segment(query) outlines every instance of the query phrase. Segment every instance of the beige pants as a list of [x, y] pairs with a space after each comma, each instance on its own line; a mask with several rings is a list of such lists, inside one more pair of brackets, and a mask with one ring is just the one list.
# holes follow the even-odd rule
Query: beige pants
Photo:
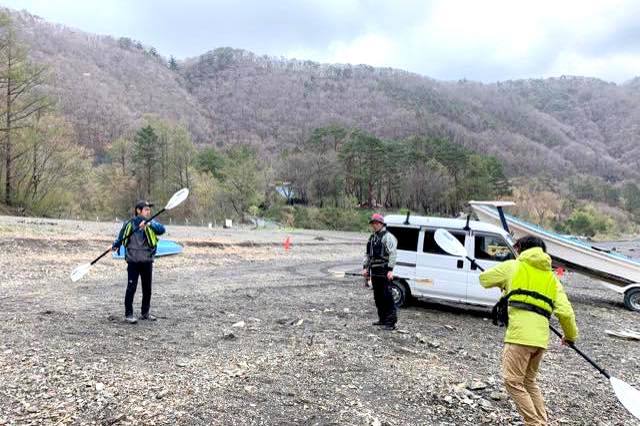
[[536, 377], [545, 349], [535, 347], [506, 343], [503, 350], [502, 359], [502, 367], [503, 377], [507, 391], [511, 396], [524, 420], [526, 426], [542, 426], [547, 425], [547, 417], [542, 394], [536, 382]]

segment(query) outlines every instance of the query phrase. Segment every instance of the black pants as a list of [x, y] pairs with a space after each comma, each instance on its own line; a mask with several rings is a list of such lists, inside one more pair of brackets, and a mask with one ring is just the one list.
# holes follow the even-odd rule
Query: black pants
[[152, 272], [153, 262], [148, 262], [144, 263], [128, 262], [128, 283], [125, 296], [125, 316], [133, 315], [133, 301], [138, 283], [138, 278], [140, 277], [142, 285], [142, 296], [141, 315], [144, 316], [149, 313], [152, 288]]
[[371, 277], [374, 294], [374, 298], [380, 322], [386, 325], [395, 325], [397, 321], [396, 308], [394, 301], [390, 283], [385, 276], [375, 274]]

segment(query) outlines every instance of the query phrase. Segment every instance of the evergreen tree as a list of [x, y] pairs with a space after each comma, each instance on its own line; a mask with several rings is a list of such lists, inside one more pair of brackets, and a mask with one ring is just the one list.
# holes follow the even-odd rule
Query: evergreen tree
[[383, 142], [379, 139], [363, 132], [354, 132], [342, 146], [339, 155], [344, 165], [346, 181], [346, 190], [348, 194], [356, 197], [360, 203], [365, 202], [370, 206], [380, 201], [376, 196], [376, 190], [381, 181], [384, 174], [385, 151]]
[[635, 214], [640, 213], [640, 188], [636, 184], [632, 182], [627, 182], [624, 186], [622, 190], [622, 194], [624, 198], [624, 205], [626, 209]]
[[216, 179], [221, 179], [221, 171], [224, 164], [224, 159], [222, 155], [218, 153], [215, 149], [210, 147], [206, 147], [200, 151], [197, 155], [197, 164], [199, 171], [204, 172], [208, 172], [212, 174]]
[[118, 43], [121, 48], [126, 49], [130, 49], [133, 45], [133, 40], [132, 42], [131, 38], [125, 37], [121, 37], [118, 39]]
[[486, 157], [485, 160], [487, 167], [487, 171], [489, 174], [489, 181], [493, 194], [499, 196], [512, 195], [512, 190], [509, 181], [505, 175], [502, 165], [497, 158], [490, 156], [492, 157]]
[[173, 55], [171, 55], [169, 60], [168, 62], [168, 66], [170, 70], [174, 71], [178, 71], [178, 65], [177, 61]]
[[136, 167], [135, 172], [140, 185], [143, 178], [146, 188], [145, 196], [151, 196], [153, 179], [155, 174], [156, 167], [156, 163], [160, 155], [158, 143], [158, 137], [152, 126], [149, 125], [140, 129], [137, 133], [134, 139], [133, 158]]

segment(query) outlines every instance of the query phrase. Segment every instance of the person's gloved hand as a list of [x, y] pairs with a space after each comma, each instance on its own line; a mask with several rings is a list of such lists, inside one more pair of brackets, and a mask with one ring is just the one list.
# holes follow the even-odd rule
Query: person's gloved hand
[[563, 346], [571, 346], [575, 343], [572, 341], [568, 340], [564, 337], [562, 337], [561, 342]]

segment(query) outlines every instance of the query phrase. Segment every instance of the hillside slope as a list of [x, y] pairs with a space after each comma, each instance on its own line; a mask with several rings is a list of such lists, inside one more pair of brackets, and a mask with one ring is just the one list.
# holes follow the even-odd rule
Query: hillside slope
[[637, 79], [621, 86], [591, 78], [569, 77], [484, 84], [466, 81], [442, 82], [400, 70], [376, 68], [364, 65], [322, 65], [314, 62], [260, 57], [246, 51], [229, 48], [219, 48], [181, 63], [178, 72], [169, 70], [164, 59], [153, 50], [127, 39], [92, 35], [49, 23], [25, 13], [12, 14], [34, 59], [51, 67], [50, 91], [59, 101], [59, 108], [74, 124], [79, 142], [101, 151], [108, 142], [138, 127], [145, 113], [185, 122], [197, 143], [221, 145], [240, 143], [250, 143], [260, 146], [263, 153], [274, 152], [304, 140], [313, 128], [334, 124], [360, 128], [382, 138], [402, 138], [414, 135], [443, 137], [480, 152], [494, 154], [504, 161], [508, 175], [547, 175], [562, 178], [578, 173], [592, 174], [613, 182], [639, 176], [640, 148], [636, 142], [640, 129], [636, 124], [640, 115], [640, 84]]
[[57, 107], [73, 123], [79, 142], [99, 151], [115, 138], [128, 133], [140, 124], [144, 114], [156, 114], [169, 119], [186, 122], [196, 141], [205, 142], [208, 131], [208, 123], [201, 113], [201, 108], [187, 91], [180, 75], [168, 69], [163, 58], [151, 55], [143, 46], [128, 45], [109, 36], [97, 36], [50, 23], [23, 12], [13, 15], [21, 37], [30, 49], [30, 54], [34, 60], [50, 67], [49, 83], [47, 89], [57, 101]]

